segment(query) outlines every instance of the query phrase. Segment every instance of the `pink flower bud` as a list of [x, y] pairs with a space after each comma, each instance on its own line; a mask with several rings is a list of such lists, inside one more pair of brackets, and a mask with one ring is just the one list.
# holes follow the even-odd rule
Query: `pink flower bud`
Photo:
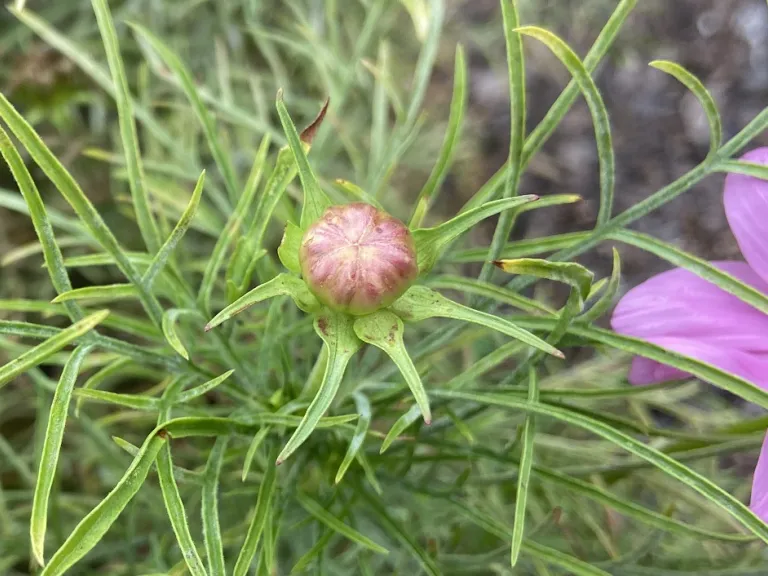
[[303, 237], [299, 254], [302, 275], [310, 289], [321, 302], [333, 309], [356, 315], [368, 314], [391, 304], [407, 290], [418, 275], [417, 261], [413, 237], [405, 225], [385, 212], [365, 203], [352, 204], [329, 207], [318, 221], [311, 225]]

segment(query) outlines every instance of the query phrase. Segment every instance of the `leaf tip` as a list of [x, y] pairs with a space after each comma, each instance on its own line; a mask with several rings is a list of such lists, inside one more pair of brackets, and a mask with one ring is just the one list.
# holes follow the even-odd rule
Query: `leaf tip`
[[278, 102], [282, 102], [283, 100], [283, 89], [282, 87], [277, 89], [276, 99]]
[[327, 112], [330, 101], [330, 97], [328, 97], [322, 107], [315, 119], [301, 132], [300, 137], [301, 141], [307, 144], [311, 144], [317, 132], [322, 124]]
[[565, 359], [565, 356], [563, 352], [559, 350], [556, 350], [551, 354], [558, 358], [563, 359]]

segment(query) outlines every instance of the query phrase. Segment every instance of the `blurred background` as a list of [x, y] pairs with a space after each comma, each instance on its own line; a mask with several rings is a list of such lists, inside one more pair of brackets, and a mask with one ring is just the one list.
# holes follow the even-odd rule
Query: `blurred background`
[[[227, 130], [229, 149], [241, 174], [246, 171], [262, 133], [277, 126], [272, 99], [278, 86], [286, 89], [288, 104], [299, 123], [311, 117], [323, 96], [337, 91], [331, 107], [331, 131], [314, 155], [324, 177], [356, 177], [372, 181], [369, 158], [370, 103], [383, 45], [386, 50], [392, 117], [404, 103], [427, 26], [426, 3], [404, 0], [401, 7], [381, 2], [275, 2], [198, 0], [158, 2], [133, 0], [112, 2], [130, 82], [138, 99], [168, 123], [168, 129], [203, 167], [208, 161], [199, 133], [185, 128], [192, 122], [181, 95], [121, 22], [135, 19], [159, 34], [188, 63]], [[610, 114], [617, 157], [616, 212], [624, 210], [700, 162], [708, 148], [706, 118], [691, 94], [669, 76], [646, 65], [657, 57], [677, 61], [701, 78], [718, 101], [727, 138], [749, 121], [768, 101], [768, 8], [763, 0], [646, 0], [640, 2], [596, 75]], [[0, 38], [0, 87], [74, 172], [89, 195], [114, 220], [126, 219], [114, 198], [125, 198], [127, 184], [109, 155], [118, 148], [114, 103], [86, 70], [89, 61], [106, 69], [95, 20], [88, 0], [57, 2], [28, 0], [24, 22], [4, 10]], [[447, 1], [443, 36], [424, 102], [425, 120], [419, 133], [387, 182], [386, 198], [411, 201], [427, 177], [439, 149], [451, 99], [454, 49], [458, 41], [466, 47], [470, 83], [469, 104], [457, 160], [434, 213], [452, 214], [500, 167], [507, 156], [509, 121], [504, 45], [498, 0]], [[585, 203], [527, 213], [515, 230], [516, 237], [534, 237], [586, 228], [592, 224], [597, 210], [597, 158], [587, 105], [579, 101], [531, 164], [521, 186], [524, 194], [579, 193]], [[737, 246], [727, 227], [721, 204], [722, 177], [709, 177], [689, 193], [642, 220], [636, 227], [706, 258], [738, 257]], [[4, 255], [0, 276], [0, 292], [5, 297], [35, 297], [50, 289], [34, 250], [34, 235], [29, 219], [6, 207], [0, 209], [0, 253]], [[616, 5], [616, 0], [519, 0], [522, 22], [544, 26], [559, 34], [583, 57]], [[526, 39], [529, 132], [537, 124], [568, 80], [568, 73], [543, 45]], [[144, 156], [167, 169], [152, 172], [154, 189], [189, 185], [194, 173], [178, 178], [183, 169], [162, 145], [147, 137]], [[665, 267], [655, 257], [622, 246], [624, 282], [631, 286]], [[601, 275], [610, 273], [610, 247], [606, 244], [581, 260]], [[493, 229], [493, 219], [473, 232], [473, 243], [488, 245]], [[65, 209], [60, 198], [39, 179], [50, 206]], [[5, 165], [0, 168], [0, 186], [11, 191], [15, 188]], [[380, 10], [374, 22], [364, 20], [370, 8]], [[6, 194], [2, 204], [7, 207], [14, 199]], [[95, 279], [75, 278], [76, 285]]]

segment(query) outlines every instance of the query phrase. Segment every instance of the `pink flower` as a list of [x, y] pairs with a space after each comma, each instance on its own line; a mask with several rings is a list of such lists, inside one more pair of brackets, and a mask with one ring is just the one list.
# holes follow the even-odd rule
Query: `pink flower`
[[[618, 304], [611, 321], [613, 329], [617, 332], [639, 338], [718, 367], [768, 390], [768, 316], [692, 273], [682, 269], [674, 269], [654, 277], [629, 291]], [[752, 177], [730, 173], [725, 179], [724, 202], [727, 219], [746, 262], [733, 261], [713, 262], [717, 267], [768, 295], [768, 182]], [[678, 378], [686, 375], [676, 369], [645, 358], [635, 357], [630, 370], [629, 381], [634, 384], [651, 384]], [[762, 519], [768, 521], [768, 439], [767, 435], [754, 476], [751, 507]], [[768, 165], [768, 148], [760, 148], [743, 155], [743, 160]]]

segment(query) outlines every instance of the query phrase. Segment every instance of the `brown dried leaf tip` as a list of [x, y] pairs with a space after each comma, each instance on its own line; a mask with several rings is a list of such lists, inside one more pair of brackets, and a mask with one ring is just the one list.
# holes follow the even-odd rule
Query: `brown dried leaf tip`
[[324, 119], [331, 99], [328, 97], [315, 119], [301, 132], [300, 137], [301, 141], [307, 144], [311, 144]]

